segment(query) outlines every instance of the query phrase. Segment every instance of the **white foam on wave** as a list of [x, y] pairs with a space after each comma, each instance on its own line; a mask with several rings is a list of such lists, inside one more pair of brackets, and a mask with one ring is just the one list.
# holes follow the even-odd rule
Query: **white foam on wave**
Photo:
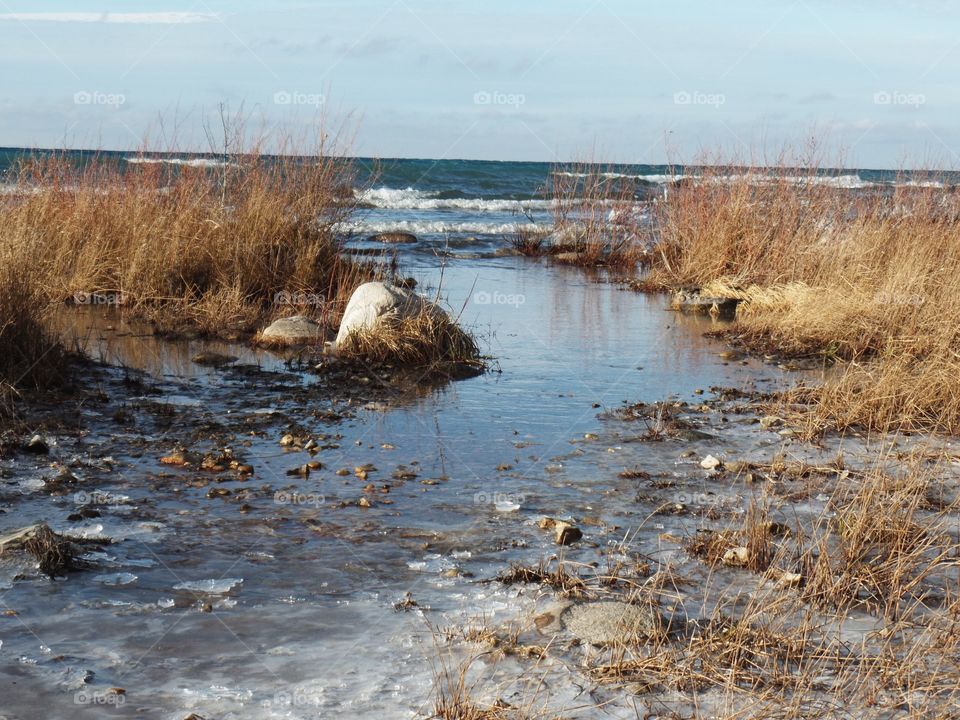
[[[829, 186], [845, 189], [861, 189], [887, 186], [929, 188], [945, 188], [946, 184], [942, 181], [924, 180], [906, 180], [894, 182], [876, 182], [865, 180], [854, 174], [828, 175], [819, 176], [801, 175], [796, 176], [756, 173], [737, 174], [709, 176], [708, 181], [720, 184], [731, 184], [746, 180], [758, 185], [770, 184], [782, 181], [796, 185], [808, 184]], [[652, 184], [666, 184], [684, 180], [696, 181], [704, 179], [698, 174], [629, 174], [609, 172], [599, 173], [557, 172], [559, 176], [582, 178], [599, 176], [610, 179], [618, 178], [639, 180]]]
[[[808, 184], [825, 185], [851, 189], [872, 187], [877, 184], [863, 180], [857, 175], [852, 174], [831, 176], [800, 176], [768, 175], [760, 173], [745, 173], [743, 174], [719, 175], [708, 176], [707, 181], [723, 184], [739, 182], [745, 180], [757, 184], [767, 184], [782, 181], [797, 185]], [[639, 180], [652, 184], [665, 184], [685, 180], [697, 181], [703, 179], [701, 175], [691, 174], [627, 174], [607, 172], [597, 174], [591, 173], [557, 172], [560, 176], [584, 178], [598, 176], [610, 179], [618, 178]]]
[[236, 166], [234, 163], [208, 158], [157, 158], [132, 157], [123, 159], [128, 163], [133, 164], [165, 164], [207, 168], [232, 166]]
[[466, 210], [476, 212], [519, 212], [531, 210], [548, 210], [556, 206], [553, 200], [524, 200], [465, 198], [438, 198], [439, 192], [418, 190], [410, 187], [403, 189], [380, 187], [357, 192], [355, 197], [359, 202], [383, 209], [436, 210]]
[[536, 225], [520, 220], [508, 223], [487, 223], [472, 221], [461, 222], [437, 220], [430, 221], [414, 220], [400, 220], [398, 221], [359, 221], [340, 223], [334, 227], [334, 232], [364, 236], [386, 232], [407, 232], [417, 235], [445, 234], [480, 235], [498, 235], [513, 234], [521, 227], [537, 227], [547, 230], [551, 229], [546, 225]]

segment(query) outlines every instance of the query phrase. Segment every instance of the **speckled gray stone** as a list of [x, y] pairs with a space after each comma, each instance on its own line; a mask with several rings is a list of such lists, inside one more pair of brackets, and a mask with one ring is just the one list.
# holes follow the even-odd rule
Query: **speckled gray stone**
[[666, 624], [658, 612], [650, 606], [614, 601], [600, 601], [574, 604], [565, 609], [560, 616], [560, 622], [567, 631], [584, 642], [596, 645], [605, 645], [651, 638], [664, 634]]

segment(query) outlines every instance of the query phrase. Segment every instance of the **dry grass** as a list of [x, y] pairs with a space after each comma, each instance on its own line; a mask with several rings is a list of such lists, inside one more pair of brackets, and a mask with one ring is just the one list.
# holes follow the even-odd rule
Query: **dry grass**
[[351, 333], [337, 348], [337, 357], [362, 361], [371, 365], [393, 364], [408, 367], [423, 368], [433, 374], [467, 375], [482, 372], [485, 366], [475, 339], [445, 313], [425, 300], [421, 311], [410, 317], [386, 316], [371, 330]]
[[66, 353], [57, 338], [48, 330], [47, 321], [51, 309], [49, 302], [39, 290], [33, 268], [21, 258], [16, 258], [0, 249], [0, 345], [3, 349], [0, 359], [0, 417], [8, 417], [13, 414], [15, 402], [19, 395], [19, 389], [43, 389], [61, 384], [68, 379], [68, 366]]
[[885, 430], [939, 429], [960, 432], [960, 337], [954, 319], [960, 316], [960, 275], [954, 271], [960, 261], [960, 197], [937, 188], [900, 187], [889, 192], [853, 192], [832, 186], [812, 169], [797, 170], [784, 162], [772, 172], [748, 167], [730, 179], [731, 169], [709, 169], [702, 179], [672, 189], [666, 200], [656, 204], [657, 243], [644, 286], [655, 290], [697, 286], [707, 295], [740, 298], [734, 335], [753, 348], [780, 354], [815, 354], [842, 361], [842, 367], [816, 395], [815, 411], [819, 424], [843, 428], [857, 424]]
[[644, 193], [638, 178], [622, 174], [622, 169], [590, 162], [553, 167], [544, 195], [552, 204], [553, 230], [549, 233], [540, 228], [520, 227], [513, 241], [513, 248], [522, 255], [539, 257], [548, 256], [565, 264], [584, 266], [606, 266], [617, 269], [633, 269], [645, 256], [649, 234], [645, 228], [638, 201]]
[[556, 569], [551, 569], [548, 561], [541, 559], [537, 566], [533, 566], [518, 564], [512, 564], [509, 569], [498, 575], [496, 579], [506, 585], [535, 583], [549, 587], [563, 596], [573, 598], [581, 596], [586, 589], [586, 584], [576, 572], [570, 572], [562, 561], [557, 561]]
[[168, 164], [145, 152], [138, 155], [136, 163], [121, 163], [116, 157], [95, 156], [82, 163], [65, 154], [37, 154], [24, 158], [14, 174], [19, 191], [0, 197], [0, 250], [20, 266], [30, 266], [30, 280], [46, 300], [85, 302], [94, 293], [154, 322], [159, 329], [227, 336], [247, 334], [270, 317], [295, 314], [299, 309], [275, 303], [277, 295], [322, 297], [324, 318], [333, 323], [355, 286], [379, 273], [340, 257], [334, 226], [353, 211], [353, 172], [349, 164], [334, 157], [324, 141], [313, 143], [274, 142], [280, 155], [267, 155], [260, 142], [242, 143], [243, 132], [224, 124], [224, 150], [204, 166]]
[[[622, 707], [645, 709], [659, 717], [782, 718], [860, 717], [953, 718], [960, 716], [960, 596], [955, 589], [960, 578], [960, 543], [956, 535], [955, 483], [927, 452], [914, 453], [905, 464], [892, 451], [851, 470], [842, 460], [820, 467], [787, 462], [784, 458], [744, 464], [764, 484], [740, 518], [717, 530], [696, 533], [686, 549], [700, 561], [653, 561], [660, 568], [619, 583], [620, 567], [631, 566], [629, 541], [617, 548], [617, 561], [605, 575], [580, 580], [579, 597], [616, 597], [630, 602], [638, 593], [655, 600], [676, 630], [660, 637], [624, 639], [612, 645], [585, 649], [562, 632], [547, 639], [543, 656], [569, 665], [569, 682], [579, 687], [581, 672], [597, 683], [588, 697], [613, 715]], [[571, 585], [543, 563], [538, 567], [512, 566], [501, 580], [544, 583], [563, 596]], [[798, 504], [782, 502], [775, 479], [822, 483], [827, 497]], [[503, 653], [501, 643], [517, 643], [518, 636], [483, 631], [463, 636], [482, 645], [486, 654]], [[470, 700], [471, 686], [460, 684], [457, 706], [486, 712], [494, 709]], [[724, 561], [733, 548], [746, 550], [745, 563]]]

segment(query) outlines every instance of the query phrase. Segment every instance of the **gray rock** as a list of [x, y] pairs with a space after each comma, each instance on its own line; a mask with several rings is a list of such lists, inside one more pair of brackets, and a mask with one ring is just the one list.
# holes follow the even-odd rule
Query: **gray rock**
[[697, 314], [707, 314], [720, 317], [731, 318], [735, 316], [737, 306], [741, 300], [734, 298], [730, 298], [703, 296], [697, 291], [681, 291], [676, 293], [671, 303], [671, 309], [686, 313]]
[[43, 437], [38, 434], [32, 437], [24, 446], [25, 451], [36, 454], [47, 454], [49, 451], [49, 445]]
[[666, 621], [652, 606], [615, 601], [599, 601], [573, 604], [560, 614], [560, 622], [567, 631], [583, 642], [595, 645], [606, 645], [632, 642], [662, 636], [666, 631]]
[[372, 235], [368, 237], [368, 241], [395, 244], [407, 244], [416, 243], [418, 240], [416, 236], [410, 233], [404, 232], [385, 232]]
[[276, 346], [298, 345], [322, 342], [323, 335], [321, 326], [311, 319], [305, 316], [298, 315], [286, 318], [278, 319], [260, 333], [257, 339], [257, 344]]

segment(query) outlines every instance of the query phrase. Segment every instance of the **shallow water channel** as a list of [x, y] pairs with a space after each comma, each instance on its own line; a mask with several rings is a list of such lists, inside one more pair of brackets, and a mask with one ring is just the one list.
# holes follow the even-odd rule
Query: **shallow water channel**
[[[489, 581], [513, 561], [533, 563], [562, 551], [572, 561], [589, 563], [629, 536], [632, 549], [655, 559], [666, 553], [659, 535], [693, 521], [652, 515], [657, 502], [720, 498], [731, 513], [746, 506], [737, 488], [716, 487], [698, 462], [707, 453], [740, 457], [790, 441], [759, 429], [751, 417], [705, 411], [697, 439], [640, 442], [644, 426], [608, 414], [626, 402], [708, 398], [712, 386], [774, 390], [797, 378], [770, 364], [720, 357], [726, 346], [702, 336], [712, 321], [669, 313], [664, 298], [633, 293], [574, 270], [516, 257], [495, 257], [478, 253], [445, 261], [441, 294], [495, 360], [491, 373], [417, 393], [358, 403], [317, 388], [313, 377], [274, 355], [228, 344], [158, 340], [110, 309], [69, 311], [88, 353], [108, 364], [104, 402], [79, 408], [84, 431], [53, 437], [50, 457], [18, 455], [2, 461], [0, 530], [7, 531], [44, 519], [55, 530], [113, 541], [88, 552], [94, 567], [51, 582], [21, 557], [0, 557], [0, 714], [9, 719], [97, 717], [216, 718], [414, 717], [431, 714], [433, 676], [451, 651], [439, 630], [476, 622], [502, 624], [529, 611], [537, 593]], [[251, 478], [163, 465], [158, 460], [179, 447], [204, 452], [227, 445], [255, 470]], [[591, 519], [578, 545], [562, 549], [534, 523], [543, 516]], [[442, 280], [435, 254], [411, 248], [402, 262], [428, 293]], [[626, 467], [673, 479], [671, 487], [654, 492], [618, 475]], [[317, 455], [282, 447], [278, 440], [290, 429], [320, 438]], [[214, 370], [190, 360], [203, 349], [238, 355], [238, 363]], [[570, 709], [584, 703], [568, 683], [544, 690]], [[47, 482], [66, 467], [74, 478], [66, 492], [50, 495]], [[323, 464], [306, 478], [286, 474], [311, 459]], [[506, 663], [481, 670], [490, 683], [512, 672]], [[394, 606], [406, 596], [417, 603], [402, 612]], [[353, 469], [370, 463], [365, 481]], [[97, 511], [77, 517], [84, 505]]]

